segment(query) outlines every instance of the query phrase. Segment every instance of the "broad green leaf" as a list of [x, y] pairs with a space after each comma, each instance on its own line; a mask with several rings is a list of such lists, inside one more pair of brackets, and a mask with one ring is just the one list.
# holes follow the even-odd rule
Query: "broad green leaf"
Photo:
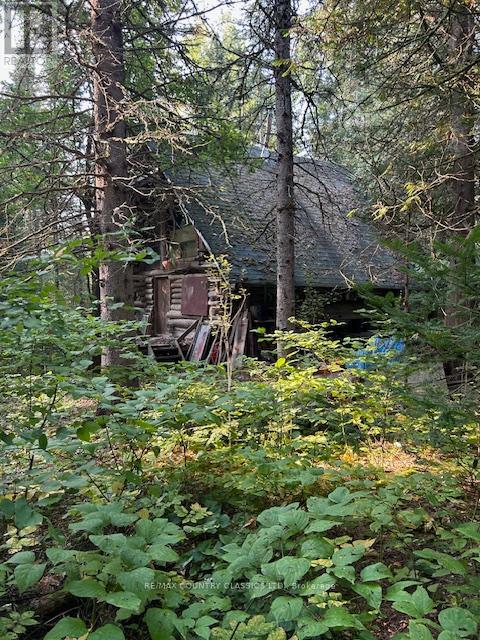
[[153, 521], [145, 519], [139, 519], [135, 525], [137, 535], [145, 539], [148, 544], [174, 544], [184, 539], [185, 535], [181, 528], [164, 518], [155, 518]]
[[329, 499], [320, 497], [314, 496], [307, 499], [307, 507], [308, 511], [316, 515], [327, 515], [328, 509], [331, 504]]
[[15, 584], [20, 592], [21, 594], [41, 579], [45, 570], [46, 564], [22, 564], [15, 567], [14, 574], [14, 578]]
[[89, 426], [85, 425], [80, 426], [76, 431], [77, 438], [85, 442], [90, 442], [92, 433], [93, 433], [98, 429], [94, 429], [92, 430]]
[[119, 608], [124, 608], [132, 611], [136, 611], [140, 607], [142, 603], [139, 597], [133, 593], [124, 591], [120, 592], [109, 593], [106, 597], [105, 601], [110, 604]]
[[370, 565], [369, 565], [361, 570], [360, 575], [361, 580], [365, 582], [370, 582], [387, 578], [391, 578], [391, 571], [382, 563], [375, 563]]
[[75, 532], [80, 531], [85, 531], [94, 533], [102, 530], [105, 525], [104, 520], [100, 517], [91, 517], [86, 519], [79, 522], [72, 523], [69, 525], [69, 529]]
[[320, 519], [315, 520], [309, 524], [305, 531], [306, 534], [313, 533], [321, 533], [329, 530], [338, 525], [339, 523], [335, 521]]
[[[246, 556], [248, 563], [257, 566], [270, 561], [273, 555], [273, 549], [267, 538], [259, 537], [252, 543], [249, 541], [247, 546], [248, 550]], [[239, 553], [243, 553], [245, 545], [245, 543]]]
[[357, 584], [352, 587], [355, 592], [364, 597], [370, 607], [375, 610], [379, 611], [382, 601], [382, 590], [381, 586], [373, 582], [374, 583], [363, 582], [365, 583]]
[[110, 554], [114, 553], [116, 554], [120, 553], [123, 548], [127, 545], [127, 538], [124, 534], [118, 533], [113, 534], [103, 535], [90, 535], [88, 539], [100, 549], [106, 553]]
[[295, 510], [291, 510], [285, 513], [281, 513], [278, 518], [279, 524], [287, 527], [297, 532], [303, 531], [307, 525], [309, 520], [309, 514], [302, 510], [297, 509]]
[[210, 637], [211, 633], [210, 627], [218, 622], [212, 617], [207, 615], [203, 615], [195, 622], [194, 632], [202, 638], [206, 640]]
[[439, 553], [437, 559], [440, 565], [444, 567], [448, 572], [459, 575], [467, 575], [467, 568], [465, 563], [445, 553]]
[[328, 626], [321, 622], [311, 618], [311, 619], [302, 624], [302, 626], [298, 629], [296, 634], [300, 640], [305, 640], [309, 638], [316, 638], [320, 637], [324, 635], [328, 632]]
[[322, 621], [328, 628], [351, 628], [362, 629], [364, 628], [360, 621], [343, 606], [328, 609]]
[[415, 605], [417, 609], [421, 614], [424, 617], [430, 613], [434, 610], [434, 605], [433, 601], [428, 594], [425, 588], [422, 587], [418, 587], [412, 595], [412, 601]]
[[427, 548], [420, 551], [415, 552], [415, 556], [429, 560], [434, 560], [448, 571], [455, 574], [462, 575], [466, 575], [467, 571], [465, 564], [451, 555]]
[[440, 624], [444, 630], [457, 634], [459, 638], [467, 637], [477, 632], [478, 624], [471, 612], [466, 609], [456, 607], [452, 607], [443, 610], [439, 613], [438, 618]]
[[15, 503], [9, 499], [1, 499], [0, 502], [0, 513], [2, 513], [5, 517], [10, 518], [14, 517], [15, 511]]
[[346, 566], [334, 567], [329, 570], [338, 578], [346, 580], [352, 584], [354, 584], [356, 580], [355, 569], [351, 564]]
[[88, 640], [125, 640], [124, 634], [121, 628], [115, 625], [111, 624], [106, 624], [96, 630], [88, 636]]
[[146, 613], [144, 618], [149, 632], [151, 640], [169, 640], [173, 637], [173, 633], [177, 616], [173, 611], [159, 608], [149, 608]]
[[397, 518], [403, 526], [408, 528], [415, 529], [425, 522], [427, 522], [429, 518], [429, 514], [422, 507], [417, 509], [408, 509], [402, 510], [397, 513]]
[[301, 545], [301, 553], [303, 557], [310, 559], [324, 559], [329, 558], [332, 556], [334, 549], [334, 545], [326, 540], [325, 538], [319, 537], [310, 537]]
[[414, 621], [410, 621], [409, 626], [409, 640], [433, 640], [433, 637], [429, 629], [423, 624]]
[[276, 622], [282, 622], [295, 621], [301, 613], [303, 606], [303, 602], [302, 598], [297, 598], [285, 596], [279, 596], [273, 600], [270, 611]]
[[332, 560], [335, 566], [342, 566], [349, 565], [357, 561], [364, 555], [366, 550], [364, 546], [358, 546], [348, 545], [335, 551], [332, 556]]
[[130, 525], [138, 519], [138, 515], [127, 513], [119, 513], [114, 511], [109, 514], [109, 520], [112, 525], [116, 527], [122, 527]]
[[310, 561], [304, 558], [298, 558], [290, 556], [287, 556], [274, 562], [262, 565], [261, 570], [263, 574], [275, 580], [282, 580], [286, 586], [290, 586], [296, 583], [306, 574], [310, 567]]
[[35, 560], [35, 556], [34, 552], [30, 551], [22, 551], [17, 553], [16, 553], [7, 560], [6, 559], [6, 564], [12, 564], [16, 565], [27, 564], [32, 564]]
[[91, 578], [73, 581], [67, 584], [66, 589], [68, 592], [77, 597], [84, 598], [103, 598], [106, 594], [103, 584], [96, 580]]
[[298, 503], [293, 503], [287, 506], [277, 507], [272, 507], [261, 512], [257, 517], [257, 522], [265, 527], [269, 527], [279, 524], [279, 518], [281, 514], [284, 514], [293, 509], [297, 509], [299, 505]]
[[456, 530], [460, 532], [465, 537], [473, 540], [480, 543], [480, 526], [478, 523], [470, 522], [469, 523], [463, 524], [457, 527], [456, 526]]
[[142, 598], [146, 598], [146, 589], [144, 585], [157, 582], [155, 578], [156, 575], [153, 569], [146, 567], [141, 567], [128, 572], [124, 572], [117, 575], [117, 582], [122, 586], [125, 591], [134, 593]]
[[411, 600], [398, 600], [393, 603], [393, 608], [399, 612], [404, 613], [413, 618], [421, 618], [424, 616], [417, 609], [414, 604]]
[[267, 595], [272, 592], [282, 587], [282, 583], [277, 583], [271, 580], [267, 579], [263, 575], [257, 574], [252, 577], [249, 582], [253, 586], [249, 591], [249, 598], [254, 599]]
[[339, 504], [345, 504], [351, 501], [353, 498], [351, 495], [349, 490], [345, 487], [338, 487], [328, 495], [328, 499], [333, 502]]
[[64, 617], [56, 623], [56, 625], [45, 635], [44, 640], [63, 640], [66, 638], [79, 638], [87, 634], [87, 628], [84, 622], [78, 618], [68, 617]]
[[423, 618], [428, 614], [432, 612], [434, 608], [434, 604], [427, 592], [423, 587], [417, 587], [416, 591], [408, 599], [402, 599], [394, 601], [393, 608], [400, 612], [405, 613], [414, 618]]
[[51, 563], [55, 565], [69, 560], [75, 556], [76, 552], [72, 550], [67, 550], [59, 548], [50, 548], [46, 550], [46, 554]]
[[147, 553], [150, 558], [156, 562], [162, 562], [160, 563], [170, 562], [174, 562], [178, 559], [178, 555], [171, 547], [161, 544], [153, 544], [148, 548]]
[[326, 498], [312, 497], [307, 500], [307, 510], [317, 516], [326, 517], [332, 517], [352, 515], [355, 511], [355, 506], [351, 503], [335, 503]]
[[[135, 548], [131, 548], [127, 546], [121, 550], [120, 554], [120, 558], [123, 564], [127, 567], [132, 569], [145, 567], [151, 560], [150, 554]], [[172, 551], [172, 555], [176, 557], [176, 553]]]
[[304, 585], [300, 592], [299, 591], [300, 595], [305, 596], [325, 593], [334, 586], [335, 586], [336, 582], [335, 578], [328, 574], [323, 574], [317, 577], [313, 580]]
[[398, 600], [408, 600], [410, 597], [410, 595], [405, 589], [411, 586], [419, 585], [418, 581], [410, 580], [400, 581], [394, 584], [388, 588], [384, 599], [393, 601]]
[[15, 524], [18, 529], [22, 529], [24, 528], [38, 525], [42, 523], [43, 519], [42, 515], [30, 507], [24, 497], [15, 501]]

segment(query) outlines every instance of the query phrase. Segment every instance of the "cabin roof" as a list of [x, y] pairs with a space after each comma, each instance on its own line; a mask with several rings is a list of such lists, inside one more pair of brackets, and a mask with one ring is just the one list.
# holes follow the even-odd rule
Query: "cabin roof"
[[[297, 286], [346, 287], [353, 282], [359, 283], [372, 282], [376, 288], [401, 289], [403, 277], [394, 267], [399, 262], [392, 253], [380, 245], [373, 226], [357, 218], [350, 213], [361, 201], [350, 176], [344, 168], [326, 161], [296, 156], [294, 173], [296, 210], [295, 223], [295, 280]], [[169, 177], [178, 186], [188, 186], [188, 196], [183, 195], [181, 208], [203, 237], [214, 254], [224, 254], [228, 256], [235, 278], [249, 284], [274, 284], [276, 277], [275, 217], [275, 173], [276, 157], [274, 153], [255, 147], [252, 151], [253, 162], [237, 165], [228, 171], [215, 168], [200, 171], [184, 169]]]

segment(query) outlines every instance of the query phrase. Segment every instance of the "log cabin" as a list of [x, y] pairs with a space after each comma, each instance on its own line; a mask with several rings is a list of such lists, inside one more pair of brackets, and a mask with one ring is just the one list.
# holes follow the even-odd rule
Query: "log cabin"
[[[143, 308], [149, 345], [160, 358], [187, 357], [194, 359], [220, 357], [211, 343], [219, 316], [223, 312], [221, 284], [226, 275], [216, 271], [224, 256], [230, 266], [227, 277], [231, 290], [238, 293], [235, 323], [239, 324], [239, 350], [253, 356], [258, 350], [249, 330], [261, 326], [269, 330], [274, 329], [276, 267], [275, 224], [276, 153], [254, 146], [248, 162], [226, 170], [215, 168], [204, 170], [183, 168], [164, 175], [172, 195], [154, 221], [155, 241], [150, 243], [161, 259], [136, 275], [138, 304]], [[300, 306], [309, 291], [315, 291], [324, 302], [323, 314], [342, 323], [340, 331], [352, 335], [360, 334], [366, 327], [355, 311], [362, 306], [352, 286], [369, 282], [377, 293], [401, 292], [404, 277], [396, 269], [397, 261], [394, 255], [382, 246], [373, 226], [354, 214], [361, 199], [349, 174], [345, 169], [327, 161], [298, 156], [295, 160], [295, 283]], [[202, 325], [211, 325], [212, 331], [200, 355], [201, 345], [193, 352]]]

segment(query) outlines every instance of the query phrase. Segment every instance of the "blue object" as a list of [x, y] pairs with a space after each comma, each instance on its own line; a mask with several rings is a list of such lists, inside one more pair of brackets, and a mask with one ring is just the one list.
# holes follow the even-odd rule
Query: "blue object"
[[[392, 337], [384, 338], [376, 336], [370, 340], [366, 348], [358, 351], [356, 355], [361, 357], [346, 364], [346, 368], [368, 369], [372, 369], [376, 367], [380, 364], [377, 355], [384, 354], [387, 358], [387, 364], [399, 361], [400, 355], [405, 351], [405, 342], [401, 339]], [[368, 361], [368, 356], [374, 356], [373, 361]]]

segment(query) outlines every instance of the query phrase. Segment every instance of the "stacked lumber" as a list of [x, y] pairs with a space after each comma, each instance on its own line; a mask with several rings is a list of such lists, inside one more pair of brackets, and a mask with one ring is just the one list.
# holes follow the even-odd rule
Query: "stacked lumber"
[[[159, 359], [168, 358], [172, 355], [167, 348], [173, 351], [176, 359], [180, 355], [187, 359], [201, 359], [211, 362], [220, 362], [231, 359], [235, 366], [246, 351], [251, 323], [247, 302], [243, 299], [233, 315], [228, 330], [228, 336], [221, 338], [222, 316], [224, 312], [225, 302], [220, 279], [210, 275], [208, 279], [208, 315], [204, 317], [189, 317], [182, 314], [182, 296], [185, 274], [170, 274], [168, 278], [168, 286], [163, 288], [163, 295], [168, 295], [168, 302], [165, 313], [167, 336], [151, 336], [150, 347]], [[155, 275], [151, 273], [143, 278], [143, 286], [139, 281], [137, 288], [142, 297], [145, 314], [153, 309], [154, 299]], [[168, 338], [167, 344], [160, 344], [161, 338]]]

